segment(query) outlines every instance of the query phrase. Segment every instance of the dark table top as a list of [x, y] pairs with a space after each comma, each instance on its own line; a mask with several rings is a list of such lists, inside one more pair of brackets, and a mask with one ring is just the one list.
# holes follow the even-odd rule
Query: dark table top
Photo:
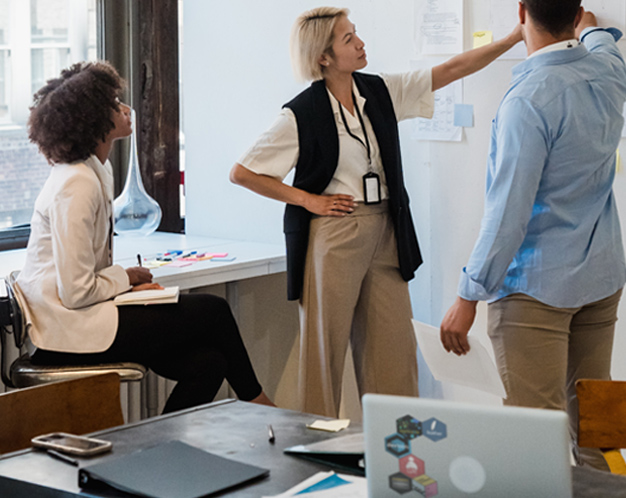
[[[81, 466], [126, 454], [170, 440], [179, 440], [223, 457], [270, 469], [269, 476], [223, 493], [218, 496], [255, 497], [279, 494], [319, 471], [328, 471], [329, 467], [282, 453], [285, 448], [299, 444], [305, 444], [362, 431], [361, 424], [356, 424], [336, 434], [306, 429], [306, 424], [323, 417], [237, 401], [228, 400], [95, 433], [96, 437], [113, 442], [113, 452], [98, 457], [79, 459]], [[128, 496], [111, 490], [94, 494], [82, 492], [78, 486], [77, 468], [53, 459], [39, 451], [25, 450], [0, 457], [0, 496], [23, 496], [31, 498], [89, 496], [111, 497]], [[574, 497], [626, 498], [626, 478], [588, 469], [573, 468]], [[273, 445], [268, 440], [268, 424], [272, 424], [276, 439]]]
[[[285, 448], [299, 444], [306, 444], [338, 436], [363, 431], [358, 423], [336, 434], [306, 428], [306, 424], [325, 417], [230, 400], [195, 408], [95, 433], [92, 436], [113, 442], [113, 452], [92, 458], [77, 458], [82, 466], [123, 455], [167, 441], [178, 440], [227, 458], [269, 469], [269, 476], [234, 489], [218, 496], [252, 497], [279, 494], [319, 471], [328, 471], [329, 467], [282, 453]], [[39, 451], [25, 450], [0, 457], [0, 497], [14, 496], [7, 491], [23, 490], [23, 496], [35, 497], [54, 496], [92, 496], [81, 491], [78, 485], [77, 468], [54, 459]], [[275, 436], [275, 444], [269, 443], [268, 424], [272, 425]], [[129, 496], [111, 491], [99, 493], [95, 496]]]

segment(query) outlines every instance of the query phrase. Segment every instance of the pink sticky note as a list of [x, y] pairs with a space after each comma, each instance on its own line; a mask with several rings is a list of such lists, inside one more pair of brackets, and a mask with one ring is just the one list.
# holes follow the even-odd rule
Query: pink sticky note
[[227, 251], [226, 253], [207, 253], [206, 252], [205, 257], [219, 258], [223, 258], [228, 256], [228, 255]]
[[169, 267], [181, 267], [190, 266], [192, 263], [188, 261], [184, 261], [176, 260], [164, 266]]

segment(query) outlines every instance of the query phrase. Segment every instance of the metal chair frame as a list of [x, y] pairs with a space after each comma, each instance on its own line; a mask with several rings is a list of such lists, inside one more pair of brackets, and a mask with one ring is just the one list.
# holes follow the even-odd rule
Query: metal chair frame
[[[31, 364], [29, 355], [24, 351], [27, 335], [27, 326], [22, 308], [14, 288], [19, 271], [13, 271], [7, 279], [0, 279], [0, 366], [2, 382], [9, 388], [22, 388], [45, 384], [54, 381], [69, 380], [102, 373], [113, 372], [118, 374], [122, 382], [140, 382], [146, 377], [147, 371], [146, 367], [138, 363], [130, 362], [110, 363], [93, 365], [41, 366]], [[10, 345], [9, 335], [13, 335], [14, 348]], [[17, 359], [12, 360], [11, 353], [19, 355]], [[146, 393], [147, 403], [150, 407], [149, 393]], [[139, 418], [137, 415], [131, 418]]]

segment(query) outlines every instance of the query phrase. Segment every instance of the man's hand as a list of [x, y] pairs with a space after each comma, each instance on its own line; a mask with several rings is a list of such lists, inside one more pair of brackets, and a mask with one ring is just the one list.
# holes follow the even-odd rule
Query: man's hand
[[583, 30], [589, 27], [597, 27], [598, 25], [596, 17], [592, 12], [583, 10], [583, 13], [580, 21], [576, 27], [575, 32], [576, 38], [580, 39], [580, 36]]
[[455, 302], [445, 315], [440, 327], [440, 335], [442, 343], [447, 352], [453, 352], [459, 356], [467, 353], [470, 349], [467, 337], [469, 331], [474, 321], [476, 313], [476, 301], [470, 301], [457, 297]]

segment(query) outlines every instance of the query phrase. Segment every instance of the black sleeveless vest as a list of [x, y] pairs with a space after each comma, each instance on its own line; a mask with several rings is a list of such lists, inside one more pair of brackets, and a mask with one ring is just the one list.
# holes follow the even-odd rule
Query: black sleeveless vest
[[[399, 270], [405, 282], [412, 279], [415, 271], [421, 264], [422, 260], [409, 208], [409, 199], [404, 185], [397, 123], [393, 106], [386, 84], [379, 76], [358, 73], [353, 73], [358, 90], [366, 100], [364, 109], [369, 118], [378, 142], [389, 194], [390, 213], [394, 224], [399, 260]], [[339, 155], [339, 140], [333, 112], [324, 81], [319, 79], [283, 107], [291, 108], [296, 118], [299, 144], [299, 157], [295, 168], [294, 187], [316, 194], [321, 194], [330, 182], [336, 169]], [[284, 230], [287, 248], [288, 300], [300, 299], [302, 289], [305, 261], [308, 243], [311, 213], [300, 206], [286, 205], [284, 217]]]

